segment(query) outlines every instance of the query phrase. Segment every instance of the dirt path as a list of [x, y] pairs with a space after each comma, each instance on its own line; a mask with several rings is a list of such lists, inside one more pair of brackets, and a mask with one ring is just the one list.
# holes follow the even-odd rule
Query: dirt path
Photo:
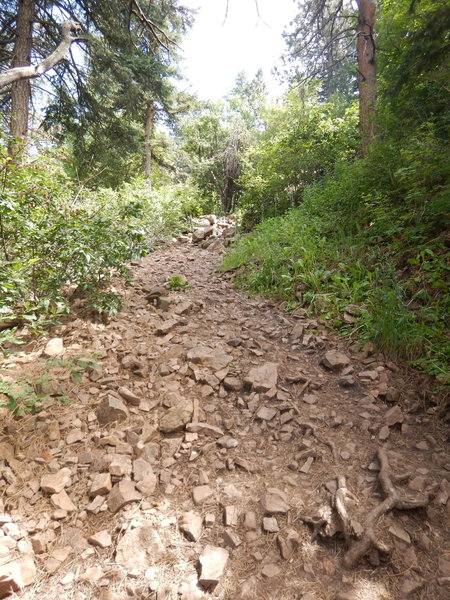
[[[433, 408], [426, 406], [409, 373], [369, 352], [347, 347], [326, 331], [324, 325], [301, 314], [289, 317], [264, 301], [237, 293], [229, 279], [217, 273], [221, 252], [178, 243], [156, 253], [134, 268], [134, 285], [125, 291], [126, 308], [106, 326], [77, 318], [54, 333], [63, 339], [64, 351], [58, 364], [42, 357], [44, 342], [18, 359], [5, 361], [0, 374], [3, 380], [31, 379], [44, 370], [54, 381], [40, 380], [41, 391], [55, 395], [54, 403], [38, 415], [15, 419], [3, 413], [3, 438], [0, 447], [0, 571], [13, 564], [16, 581], [30, 584], [18, 595], [22, 598], [73, 600], [178, 599], [374, 600], [407, 598], [442, 599], [450, 597], [450, 566], [448, 530], [450, 461], [444, 445], [446, 436]], [[180, 275], [189, 282], [189, 291], [149, 293], [172, 277]], [[73, 356], [94, 356], [103, 370], [92, 369]], [[64, 406], [56, 398], [67, 391], [77, 399]], [[68, 375], [81, 370], [81, 381], [73, 383]]]

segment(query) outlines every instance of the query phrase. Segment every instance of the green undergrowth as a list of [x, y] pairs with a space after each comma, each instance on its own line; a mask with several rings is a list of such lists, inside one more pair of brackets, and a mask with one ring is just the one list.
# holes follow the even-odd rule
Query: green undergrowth
[[115, 190], [109, 189], [88, 190], [69, 179], [64, 169], [64, 156], [46, 149], [37, 157], [29, 157], [19, 164], [9, 161], [6, 140], [0, 140], [0, 351], [20, 341], [19, 331], [39, 332], [58, 321], [61, 315], [70, 311], [73, 298], [83, 299], [84, 304], [94, 315], [116, 314], [122, 308], [122, 299], [112, 287], [112, 277], [120, 277], [127, 283], [131, 283], [129, 261], [146, 255], [161, 243], [186, 227], [186, 216], [197, 210], [195, 191], [184, 186], [168, 185], [153, 190], [144, 179], [136, 179]]
[[15, 365], [11, 364], [8, 372], [7, 368], [0, 369], [0, 408], [4, 407], [19, 416], [30, 413], [34, 414], [53, 404], [55, 396], [61, 404], [69, 404], [71, 397], [70, 390], [66, 389], [65, 393], [55, 392], [54, 384], [58, 384], [59, 377], [65, 381], [69, 378], [72, 383], [80, 383], [85, 373], [93, 370], [100, 371], [101, 367], [96, 360], [100, 356], [95, 354], [90, 357], [85, 357], [77, 355], [64, 360], [56, 358], [50, 359], [40, 359], [33, 372], [24, 376], [9, 376], [9, 372], [14, 370]]
[[222, 269], [236, 271], [238, 285], [252, 292], [272, 295], [284, 300], [290, 310], [300, 305], [327, 320], [337, 330], [355, 340], [375, 342], [379, 350], [392, 359], [404, 359], [445, 384], [450, 385], [450, 343], [447, 318], [450, 313], [448, 229], [450, 211], [449, 150], [424, 129], [420, 137], [398, 146], [385, 144], [374, 148], [369, 158], [341, 165], [321, 181], [306, 188], [301, 205], [282, 216], [267, 220], [239, 240], [224, 259]]

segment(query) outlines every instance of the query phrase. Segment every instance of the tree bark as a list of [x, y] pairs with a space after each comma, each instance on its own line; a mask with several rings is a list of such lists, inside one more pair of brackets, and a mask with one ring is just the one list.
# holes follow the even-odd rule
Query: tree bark
[[145, 131], [144, 154], [144, 176], [146, 179], [150, 179], [152, 170], [152, 160], [153, 154], [152, 149], [152, 145], [154, 133], [155, 109], [153, 101], [149, 101], [146, 108], [145, 123]]
[[[11, 137], [11, 141], [9, 145], [9, 151], [10, 155], [14, 155], [18, 153], [25, 140], [28, 130], [29, 105], [31, 92], [30, 87], [30, 83], [28, 79], [21, 79], [13, 82], [11, 90], [11, 113], [9, 133]], [[17, 19], [17, 26], [16, 37], [13, 54], [12, 69], [29, 66], [31, 61], [32, 37], [33, 24], [35, 17], [35, 0], [19, 0]]]
[[377, 0], [357, 0], [358, 10], [357, 49], [358, 73], [359, 103], [359, 107], [361, 142], [361, 151], [363, 156], [366, 154], [375, 135], [375, 118], [377, 91], [375, 51], [376, 53], [375, 40], [375, 29], [377, 9]]

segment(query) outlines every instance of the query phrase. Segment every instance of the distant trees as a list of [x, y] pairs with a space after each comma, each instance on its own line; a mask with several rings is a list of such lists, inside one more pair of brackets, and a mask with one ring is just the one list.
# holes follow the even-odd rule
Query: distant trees
[[377, 0], [303, 0], [298, 3], [299, 11], [292, 28], [286, 35], [288, 50], [285, 57], [285, 62], [293, 76], [300, 80], [309, 80], [316, 79], [320, 81], [322, 95], [327, 98], [337, 91], [351, 97], [354, 87], [354, 81], [357, 81], [359, 96], [361, 142], [362, 154], [366, 153], [374, 134], [377, 86], [376, 81], [375, 33], [377, 7]]
[[255, 140], [263, 125], [263, 115], [267, 94], [261, 71], [250, 81], [243, 73], [238, 75], [235, 86], [223, 102], [207, 104], [185, 118], [182, 123], [180, 133], [181, 156], [179, 166], [189, 174], [205, 198], [215, 201], [226, 214], [235, 209], [239, 194], [239, 178], [241, 173], [243, 153], [251, 142]]

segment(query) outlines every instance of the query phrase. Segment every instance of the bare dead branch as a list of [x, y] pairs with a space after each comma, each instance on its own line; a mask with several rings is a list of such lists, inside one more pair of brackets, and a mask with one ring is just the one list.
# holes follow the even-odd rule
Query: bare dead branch
[[35, 65], [24, 66], [12, 68], [0, 74], [0, 88], [4, 87], [15, 81], [23, 79], [29, 79], [39, 77], [52, 68], [66, 57], [66, 55], [70, 48], [72, 43], [78, 41], [86, 41], [85, 39], [72, 34], [77, 33], [81, 30], [81, 26], [78, 22], [72, 21], [66, 21], [62, 27], [63, 36], [62, 40], [54, 52]]

